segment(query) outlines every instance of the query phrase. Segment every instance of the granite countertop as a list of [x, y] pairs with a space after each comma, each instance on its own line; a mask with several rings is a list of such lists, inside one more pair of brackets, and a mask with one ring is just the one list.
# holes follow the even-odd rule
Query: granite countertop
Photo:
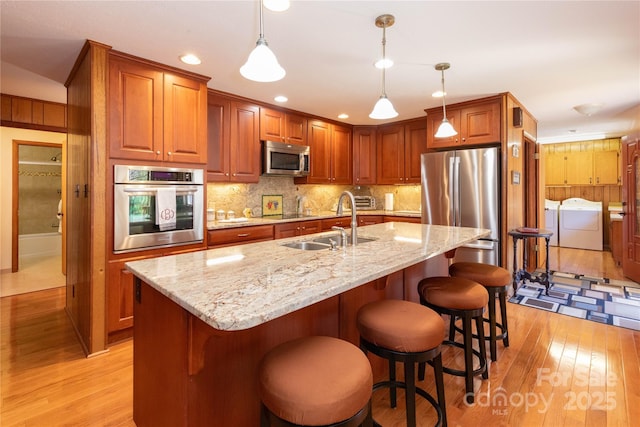
[[282, 246], [286, 243], [307, 240], [336, 233], [331, 232], [221, 248], [129, 262], [125, 266], [145, 282], [214, 328], [233, 331], [247, 329], [339, 294], [422, 261], [489, 234], [490, 230], [394, 222], [358, 227], [358, 236], [372, 238], [376, 240], [332, 251], [328, 250], [308, 251]]
[[[207, 222], [207, 229], [210, 230], [248, 226], [263, 225], [269, 225], [281, 223], [302, 221], [315, 220], [334, 218], [337, 216], [335, 211], [323, 211], [314, 215], [308, 216], [293, 216], [290, 214], [283, 218], [280, 216], [273, 216], [245, 218], [236, 218], [232, 220], [213, 221]], [[396, 211], [374, 210], [358, 210], [356, 215], [373, 215], [394, 216], [413, 217], [420, 218], [422, 213], [418, 210], [406, 210]], [[351, 214], [349, 210], [344, 210], [342, 217], [350, 217]]]

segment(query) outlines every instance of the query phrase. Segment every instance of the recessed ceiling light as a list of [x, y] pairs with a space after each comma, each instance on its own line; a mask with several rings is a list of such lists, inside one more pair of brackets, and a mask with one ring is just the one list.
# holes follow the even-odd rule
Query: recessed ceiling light
[[272, 11], [279, 12], [287, 10], [290, 6], [290, 1], [288, 0], [263, 0], [263, 3], [266, 8]]
[[349, 118], [349, 115], [345, 113], [341, 113], [343, 114], [339, 114], [338, 117], [340, 119], [345, 119]]
[[446, 95], [446, 92], [441, 91], [443, 90], [439, 90], [432, 93], [432, 97], [436, 98], [440, 98]]
[[274, 98], [274, 100], [277, 102], [281, 102], [279, 103], [287, 102], [288, 100], [287, 96], [279, 95]]
[[393, 60], [392, 60], [388, 58], [384, 58], [379, 60], [374, 63], [375, 67], [379, 69], [386, 69], [390, 68], [394, 65]]
[[197, 65], [201, 64], [201, 61], [196, 55], [192, 54], [187, 54], [180, 56], [180, 60], [184, 63], [191, 65]]

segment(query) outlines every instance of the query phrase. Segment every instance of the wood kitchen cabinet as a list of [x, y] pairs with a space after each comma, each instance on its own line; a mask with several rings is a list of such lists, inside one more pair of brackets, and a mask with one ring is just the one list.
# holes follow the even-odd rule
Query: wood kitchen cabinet
[[40, 100], [5, 94], [1, 94], [0, 97], [1, 110], [0, 108], [1, 125], [4, 126], [56, 132], [67, 132], [67, 108], [66, 104]]
[[307, 177], [295, 178], [294, 182], [301, 184], [305, 183], [314, 184], [350, 184], [352, 180], [352, 132], [350, 128], [317, 120], [310, 120], [308, 126], [308, 142], [310, 146], [310, 173]]
[[274, 236], [274, 225], [258, 225], [256, 226], [251, 226], [239, 227], [211, 230], [207, 231], [207, 244], [209, 248], [228, 246], [240, 244], [251, 243], [268, 240], [273, 240]]
[[443, 118], [442, 107], [427, 110], [427, 145], [429, 149], [440, 149], [476, 145], [501, 143], [501, 103], [499, 98], [492, 98], [478, 103], [466, 103], [459, 106], [455, 105], [447, 106], [447, 119], [459, 134], [446, 138], [436, 138], [435, 134]]
[[572, 152], [553, 152], [545, 153], [545, 185], [549, 186], [568, 185], [620, 185], [619, 151], [574, 151]]
[[283, 223], [274, 225], [274, 238], [277, 239], [304, 235], [318, 233], [322, 231], [321, 222], [320, 220], [307, 220], [305, 221], [300, 221]]
[[421, 223], [421, 218], [419, 217], [397, 216], [394, 216], [386, 215], [388, 216], [384, 216], [383, 221], [386, 222], [398, 222], [417, 223]]
[[332, 227], [336, 226], [346, 228], [351, 228], [351, 216], [342, 216], [344, 217], [339, 217], [323, 219], [321, 221], [321, 225], [322, 231], [328, 231], [332, 229]]
[[424, 119], [419, 119], [403, 124], [396, 124], [379, 127], [377, 138], [377, 173], [376, 184], [405, 184], [420, 183], [421, 172], [420, 167], [420, 155], [426, 151], [427, 147], [426, 142], [427, 138], [426, 131], [427, 125]]
[[379, 215], [359, 215], [358, 214], [357, 219], [358, 226], [362, 226], [378, 224], [384, 222], [383, 220], [383, 216]]
[[307, 118], [301, 115], [281, 111], [262, 107], [260, 109], [260, 140], [266, 140], [301, 145], [307, 145]]
[[180, 249], [179, 247], [158, 249], [147, 251], [137, 256], [132, 256], [110, 260], [108, 264], [106, 287], [106, 312], [107, 342], [110, 344], [132, 336], [133, 318], [134, 276], [125, 266], [126, 262], [134, 261], [152, 257], [159, 257], [202, 250], [202, 247], [198, 247], [194, 245], [189, 245], [189, 247]]
[[376, 127], [372, 126], [356, 126], [353, 130], [353, 183], [356, 185], [365, 185], [376, 184]]
[[208, 123], [207, 182], [231, 182], [254, 183], [259, 182], [261, 164], [260, 159], [259, 118], [260, 108], [256, 105], [211, 93], [209, 93], [207, 102], [208, 106], [207, 117]]
[[620, 162], [620, 156], [618, 151], [601, 151], [597, 152], [594, 152], [594, 165], [593, 163], [595, 183], [597, 185], [621, 185]]
[[109, 110], [109, 143], [110, 157], [137, 160], [204, 164], [207, 159], [207, 97], [206, 84], [208, 78], [168, 68], [163, 68], [149, 61], [139, 60], [113, 51], [109, 58], [109, 94], [108, 98]]

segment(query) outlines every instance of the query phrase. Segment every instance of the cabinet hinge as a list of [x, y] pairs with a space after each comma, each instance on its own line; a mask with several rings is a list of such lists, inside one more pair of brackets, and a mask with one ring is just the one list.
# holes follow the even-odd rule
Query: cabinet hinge
[[539, 160], [540, 158], [540, 153], [536, 153], [538, 152], [534, 153], [533, 157], [535, 160]]

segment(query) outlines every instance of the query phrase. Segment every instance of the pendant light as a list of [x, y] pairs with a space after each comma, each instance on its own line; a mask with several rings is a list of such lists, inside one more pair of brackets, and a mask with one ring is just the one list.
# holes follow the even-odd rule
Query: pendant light
[[436, 138], [443, 138], [452, 136], [457, 135], [457, 131], [456, 131], [448, 120], [446, 115], [445, 94], [445, 88], [444, 71], [450, 68], [450, 63], [439, 63], [435, 65], [435, 70], [441, 71], [442, 75], [442, 91], [443, 113], [443, 119], [435, 135]]
[[250, 54], [246, 63], [240, 69], [241, 75], [247, 79], [259, 82], [272, 82], [280, 80], [285, 76], [286, 72], [279, 64], [274, 54], [269, 48], [266, 40], [264, 36], [263, 10], [264, 6], [262, 0], [260, 0], [260, 31], [256, 46]]
[[[385, 83], [385, 68], [383, 65], [382, 70], [382, 93], [379, 99], [374, 106], [373, 110], [370, 114], [369, 117], [373, 119], [390, 119], [398, 116], [398, 114], [387, 97]], [[383, 29], [382, 48], [382, 62], [384, 63], [386, 59], [385, 53], [386, 39], [386, 28], [392, 26], [395, 21], [394, 15], [386, 14], [377, 17], [375, 21], [376, 26]]]

